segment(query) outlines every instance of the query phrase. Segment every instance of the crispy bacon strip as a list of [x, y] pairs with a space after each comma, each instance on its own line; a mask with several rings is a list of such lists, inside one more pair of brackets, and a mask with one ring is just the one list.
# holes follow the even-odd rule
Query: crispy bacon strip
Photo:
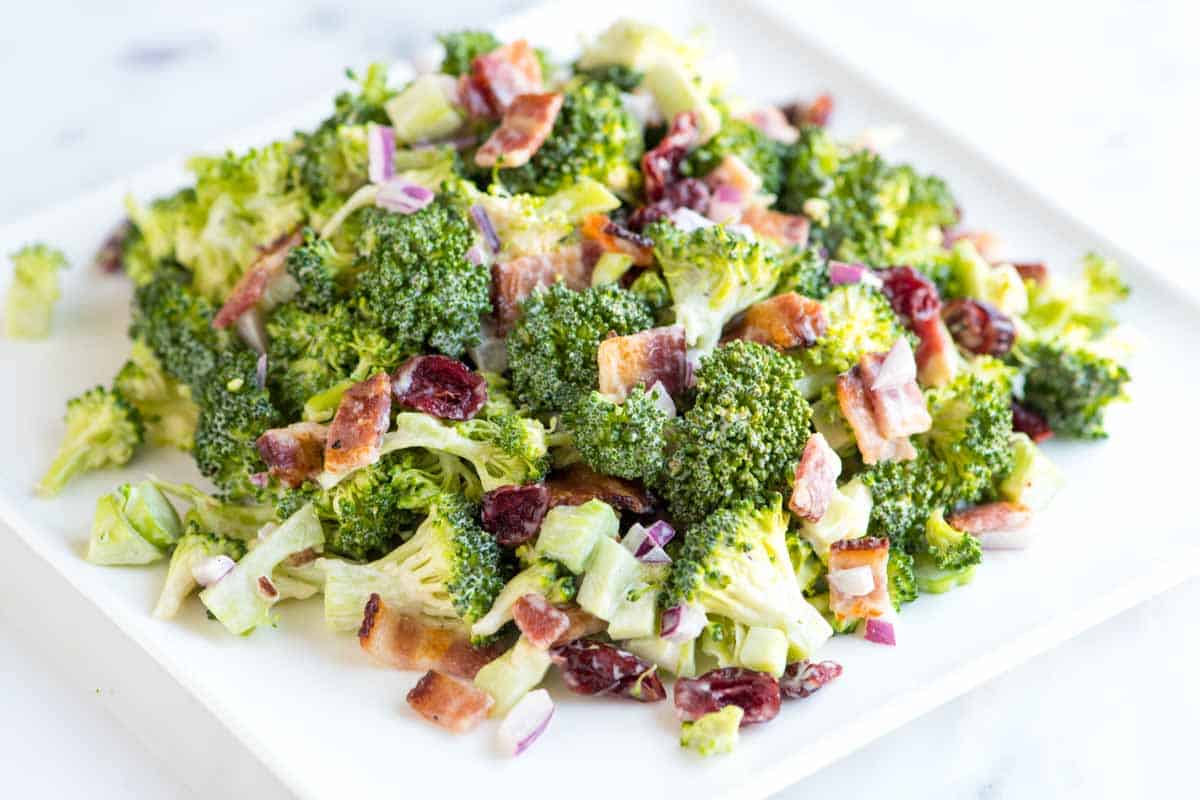
[[743, 120], [752, 124], [773, 140], [786, 144], [793, 144], [799, 139], [799, 131], [788, 120], [782, 109], [775, 106], [766, 106], [749, 112], [741, 116]]
[[407, 701], [410, 707], [427, 720], [453, 733], [460, 734], [470, 731], [486, 718], [495, 701], [490, 694], [457, 677], [450, 676], [436, 670], [429, 670], [407, 694]]
[[981, 257], [990, 263], [995, 261], [998, 257], [1002, 242], [998, 236], [989, 231], [956, 231], [947, 234], [944, 238], [947, 248], [960, 241], [969, 241]]
[[475, 153], [475, 162], [478, 166], [491, 167], [499, 163], [505, 168], [518, 167], [528, 163], [550, 134], [563, 104], [564, 96], [560, 93], [524, 94], [517, 96], [504, 113], [501, 124]]
[[926, 407], [924, 396], [914, 380], [900, 386], [878, 389], [873, 388], [887, 354], [863, 354], [860, 360], [859, 367], [867, 398], [881, 435], [888, 439], [896, 439], [927, 431], [932, 426], [932, 419]]
[[821, 303], [794, 292], [789, 292], [752, 305], [725, 335], [724, 340], [742, 339], [773, 347], [780, 350], [812, 346], [825, 332], [828, 326], [828, 319]]
[[569, 622], [568, 628], [556, 639], [552, 646], [557, 647], [582, 638], [603, 632], [607, 629], [607, 622], [593, 615], [573, 603], [560, 609], [568, 618]]
[[916, 457], [916, 451], [906, 437], [890, 439], [881, 432], [867, 396], [860, 369], [856, 366], [838, 377], [836, 388], [840, 409], [854, 433], [864, 464], [870, 465], [887, 460], [910, 460]]
[[831, 499], [836, 488], [836, 481], [841, 471], [841, 460], [821, 433], [814, 433], [808, 439], [800, 461], [795, 470], [792, 494], [788, 506], [799, 518], [814, 522], [820, 521], [828, 510]]
[[322, 472], [324, 450], [328, 432], [327, 425], [310, 422], [298, 422], [283, 428], [270, 429], [257, 438], [256, 446], [271, 475], [288, 487], [297, 488], [307, 480], [316, 478]]
[[586, 217], [580, 227], [581, 235], [589, 240], [597, 242], [605, 252], [619, 253], [630, 256], [635, 266], [651, 266], [654, 260], [653, 251], [653, 243], [649, 238], [630, 230], [611, 221], [606, 214], [591, 214]]
[[336, 475], [373, 464], [379, 457], [382, 438], [388, 427], [391, 407], [391, 379], [387, 374], [381, 373], [346, 389], [329, 429], [324, 455], [324, 472]]
[[757, 205], [750, 205], [742, 213], [740, 222], [748, 226], [760, 236], [772, 240], [785, 246], [795, 246], [802, 247], [807, 244], [810, 230], [810, 220], [805, 216], [784, 213], [763, 208]]
[[832, 96], [828, 93], [822, 93], [809, 103], [797, 102], [786, 108], [784, 113], [793, 124], [799, 127], [808, 126], [825, 127], [833, 111], [834, 103]]
[[1033, 520], [1033, 511], [1020, 503], [1005, 501], [997, 501], [960, 510], [947, 515], [945, 520], [954, 528], [972, 534], [978, 534], [1019, 529], [1028, 525]]
[[387, 606], [377, 594], [372, 594], [364, 609], [364, 618], [358, 634], [361, 648], [383, 664], [399, 669], [416, 671], [433, 669], [466, 679], [473, 679], [480, 668], [500, 655], [504, 648], [499, 642], [483, 648], [474, 648], [467, 637], [459, 631], [428, 626]]
[[919, 340], [919, 346], [915, 355], [918, 369], [918, 382], [925, 386], [944, 386], [956, 376], [960, 359], [952, 336], [940, 316], [935, 315], [925, 319], [913, 321], [912, 328]]
[[286, 260], [290, 250], [302, 243], [303, 235], [297, 231], [279, 238], [264, 248], [260, 248], [260, 254], [241, 277], [213, 319], [212, 326], [218, 329], [225, 328], [232, 324], [241, 316], [259, 303], [271, 284], [286, 274]]
[[743, 203], [749, 205], [753, 198], [762, 188], [762, 179], [739, 157], [728, 153], [717, 166], [704, 179], [705, 183], [716, 193], [721, 187], [731, 187], [741, 194]]
[[1022, 263], [1015, 263], [1012, 265], [1016, 270], [1023, 280], [1032, 281], [1039, 285], [1043, 285], [1047, 282], [1049, 275], [1047, 265], [1041, 262], [1026, 262]]
[[520, 303], [539, 287], [548, 286], [561, 279], [568, 289], [582, 291], [590, 286], [591, 274], [598, 256], [594, 248], [582, 245], [571, 245], [547, 254], [521, 256], [508, 261], [495, 263], [492, 268], [492, 303], [499, 333], [505, 333], [520, 315]]
[[888, 613], [891, 607], [888, 588], [887, 566], [889, 553], [889, 540], [882, 537], [860, 537], [862, 538], [840, 540], [831, 545], [828, 561], [829, 571], [852, 569], [861, 566], [870, 566], [875, 585], [870, 593], [860, 596], [847, 596], [839, 591], [831, 581], [829, 601], [831, 609], [839, 619], [853, 618], [857, 619], [879, 617]]
[[640, 484], [611, 476], [601, 475], [582, 463], [576, 463], [549, 478], [545, 483], [550, 495], [550, 508], [562, 505], [580, 505], [592, 499], [598, 499], [618, 509], [627, 510], [634, 514], [648, 514], [655, 509], [654, 499]]
[[502, 115], [519, 95], [539, 92], [543, 85], [543, 78], [539, 61], [534, 50], [525, 39], [521, 39], [498, 48], [490, 53], [478, 56], [473, 60], [471, 74], [464, 80], [460, 80], [459, 91], [460, 100], [472, 116], [497, 117]]
[[520, 597], [513, 608], [513, 617], [517, 627], [528, 641], [534, 646], [540, 649], [547, 649], [556, 643], [571, 628], [571, 618], [563, 611], [550, 604], [543, 595], [531, 593]]
[[601, 393], [617, 401], [623, 401], [639, 383], [648, 389], [659, 381], [672, 397], [686, 388], [688, 367], [685, 331], [681, 325], [651, 329], [627, 336], [612, 336], [601, 342], [598, 348], [599, 388]]
[[675, 116], [667, 133], [654, 148], [644, 154], [641, 163], [642, 168], [644, 193], [648, 203], [652, 203], [663, 198], [668, 185], [678, 178], [679, 167], [690, 149], [699, 143], [699, 131], [697, 125], [697, 114], [693, 111], [685, 111]]

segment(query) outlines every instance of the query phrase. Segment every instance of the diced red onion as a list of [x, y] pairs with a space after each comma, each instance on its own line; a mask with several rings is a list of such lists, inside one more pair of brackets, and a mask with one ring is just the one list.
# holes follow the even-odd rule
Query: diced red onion
[[917, 374], [917, 368], [914, 355], [906, 336], [900, 336], [887, 355], [881, 365], [871, 388], [875, 392], [899, 387], [915, 381]]
[[[663, 548], [657, 545], [652, 545], [643, 553], [637, 557], [642, 563], [649, 564], [669, 564], [673, 561]], [[649, 544], [649, 539], [646, 543]]]
[[650, 541], [647, 529], [639, 523], [634, 523], [627, 531], [621, 540], [621, 544], [632, 554], [637, 556], [644, 546], [648, 549], [654, 546], [654, 542]]
[[191, 572], [194, 579], [203, 587], [209, 587], [216, 583], [232, 570], [236, 563], [231, 557], [222, 554], [205, 558], [193, 565]]
[[743, 205], [743, 194], [741, 190], [734, 186], [727, 184], [721, 184], [715, 191], [711, 197], [707, 210], [706, 216], [711, 220], [718, 223], [723, 223], [736, 218], [740, 215]]
[[1022, 527], [1012, 529], [982, 532], [975, 535], [983, 550], [1009, 550], [1024, 549], [1030, 546], [1033, 540], [1032, 526], [1027, 525]]
[[261, 355], [265, 353], [267, 349], [268, 339], [262, 315], [258, 308], [251, 308], [237, 318], [235, 325], [237, 331], [241, 339], [256, 352]]
[[507, 754], [515, 757], [524, 752], [547, 728], [553, 716], [555, 706], [546, 689], [538, 689], [525, 695], [509, 712], [499, 726], [498, 737], [502, 750]]
[[677, 414], [677, 410], [673, 400], [661, 381], [656, 381], [651, 387], [649, 392], [654, 398], [655, 404], [661, 408], [669, 419], [674, 418]]
[[895, 631], [893, 623], [883, 619], [873, 618], [866, 620], [865, 624], [864, 637], [867, 641], [888, 646], [895, 646], [896, 642], [895, 635]]
[[260, 354], [256, 364], [256, 370], [255, 379], [256, 387], [260, 390], [265, 388], [268, 366], [268, 358], [266, 352]]
[[268, 488], [270, 481], [270, 474], [266, 471], [253, 473], [248, 477], [251, 484], [258, 488]]
[[644, 563], [655, 564], [662, 564], [671, 563], [671, 559], [662, 547], [675, 533], [667, 523], [660, 521], [647, 528], [638, 523], [631, 526], [622, 539], [621, 544], [638, 559]]
[[471, 246], [466, 253], [466, 259], [476, 266], [486, 266], [490, 264], [491, 258], [486, 248], [481, 243], [477, 243]]
[[395, 133], [393, 127], [373, 124], [367, 126], [368, 178], [372, 183], [381, 184], [391, 179], [394, 174]]
[[664, 546], [674, 538], [676, 532], [670, 524], [663, 520], [658, 520], [649, 526], [646, 530], [647, 535], [649, 539], [659, 546]]
[[683, 644], [696, 639], [703, 631], [707, 623], [707, 616], [701, 608], [687, 604], [680, 604], [665, 610], [662, 615], [660, 633], [660, 637], [674, 643]]
[[685, 232], [691, 232], [703, 228], [710, 227], [716, 224], [710, 219], [687, 207], [680, 207], [672, 211], [668, 217], [673, 224]]
[[845, 569], [838, 569], [830, 570], [827, 577], [829, 585], [843, 595], [850, 597], [860, 597], [870, 594], [874, 588], [874, 575], [871, 567], [866, 565]]
[[491, 220], [485, 208], [479, 204], [474, 204], [469, 210], [472, 218], [476, 223], [485, 241], [491, 249], [493, 253], [499, 253], [501, 248], [501, 241]]
[[854, 264], [837, 261], [830, 261], [828, 265], [830, 281], [832, 285], [842, 285], [860, 283], [878, 287], [882, 285], [882, 281], [865, 266], [861, 264]]
[[435, 195], [433, 191], [420, 185], [394, 179], [381, 184], [374, 205], [396, 213], [409, 214], [417, 212], [429, 205], [433, 200]]

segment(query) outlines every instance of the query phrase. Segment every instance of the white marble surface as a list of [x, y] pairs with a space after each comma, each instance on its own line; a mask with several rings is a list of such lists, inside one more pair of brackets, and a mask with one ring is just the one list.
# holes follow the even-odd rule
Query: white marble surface
[[[1196, 13], [1185, 0], [1072, 4], [1017, 0], [993, 7], [940, 0], [893, 3], [868, 0], [852, 4], [806, 4], [798, 9], [820, 38], [1051, 195], [1126, 247], [1165, 269], [1195, 271], [1200, 242], [1194, 187], [1200, 184], [1200, 161], [1192, 155], [1199, 133], [1200, 49], [1195, 48]], [[0, 84], [7, 124], [0, 126], [0, 221], [12, 219], [170, 155], [219, 141], [221, 134], [336, 89], [342, 67], [402, 55], [431, 30], [482, 22], [522, 3], [416, 4], [362, 0], [334, 3], [236, 2], [99, 4], [45, 0], [10, 10], [0, 35]], [[1200, 713], [1200, 634], [1191, 611], [1200, 604], [1200, 581], [1192, 581], [1095, 629], [883, 739], [785, 793], [785, 797], [993, 798], [1190, 796], [1194, 793], [1191, 739]], [[5, 719], [0, 729], [7, 797], [286, 797], [286, 790], [141, 651], [12, 538], [0, 535], [0, 687]]]

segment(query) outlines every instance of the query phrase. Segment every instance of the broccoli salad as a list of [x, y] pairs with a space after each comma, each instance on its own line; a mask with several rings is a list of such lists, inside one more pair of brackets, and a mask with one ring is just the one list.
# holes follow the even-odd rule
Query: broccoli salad
[[[98, 565], [166, 564], [155, 616], [169, 620], [192, 602], [235, 636], [276, 624], [280, 602], [315, 598], [333, 635], [358, 635], [363, 651], [386, 666], [424, 673], [407, 698], [420, 718], [460, 734], [492, 718], [504, 752], [519, 755], [546, 730], [556, 704], [541, 684], [553, 669], [571, 692], [674, 706], [682, 746], [702, 756], [733, 750], [741, 727], [767, 722], [843, 673], [820, 649], [833, 636], [856, 635], [880, 646], [903, 646], [897, 620], [908, 602], [969, 585], [989, 550], [1029, 545], [1032, 518], [1052, 500], [1063, 477], [1038, 446], [1048, 438], [1103, 439], [1107, 406], [1123, 398], [1129, 378], [1112, 308], [1129, 293], [1111, 260], [1089, 253], [1075, 278], [1004, 257], [993, 235], [961, 229], [958, 202], [943, 179], [882, 157], [869, 135], [846, 141], [830, 133], [831, 96], [760, 108], [730, 94], [695, 42], [627, 20], [596, 34], [572, 63], [557, 63], [529, 43], [474, 31], [445, 34], [440, 68], [396, 86], [381, 65], [369, 66], [317, 127], [245, 152], [192, 159], [193, 184], [157, 200], [128, 199], [128, 217], [97, 259], [132, 282], [129, 358], [108, 386], [89, 388], [67, 404], [63, 444], [36, 489], [49, 498], [82, 472], [131, 464], [152, 446], [188, 451], [205, 483], [171, 483], [149, 475], [99, 498], [85, 558]], [[38, 244], [17, 252], [5, 328], [12, 338], [48, 336], [64, 257]]]

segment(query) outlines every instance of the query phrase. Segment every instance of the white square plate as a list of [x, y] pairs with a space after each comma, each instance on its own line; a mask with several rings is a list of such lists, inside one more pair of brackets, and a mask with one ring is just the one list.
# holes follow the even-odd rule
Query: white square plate
[[[899, 123], [907, 137], [887, 153], [947, 177], [971, 224], [1002, 233], [1012, 256], [1038, 257], [1067, 270], [1090, 248], [1120, 259], [1135, 293], [1123, 311], [1145, 342], [1132, 365], [1136, 402], [1110, 413], [1111, 440], [1100, 444], [1051, 444], [1050, 453], [1069, 476], [1069, 486], [1037, 523], [1037, 545], [1026, 552], [990, 553], [970, 588], [922, 599], [903, 612], [897, 648], [876, 647], [854, 638], [838, 638], [820, 654], [846, 665], [842, 680], [812, 698], [787, 705], [776, 721], [745, 731], [737, 754], [701, 762], [680, 751], [670, 704], [646, 705], [572, 697], [551, 679], [560, 708], [546, 736], [523, 758], [508, 761], [492, 753], [492, 724], [470, 737], [452, 737], [416, 719], [403, 700], [416, 675], [379, 669], [362, 656], [352, 635], [333, 635], [323, 628], [320, 600], [282, 607], [279, 630], [262, 629], [246, 640], [231, 637], [193, 602], [178, 624], [161, 623], [149, 614], [161, 582], [162, 568], [116, 569], [93, 567], [82, 560], [95, 497], [120, 481], [151, 471], [170, 477], [195, 477], [185, 457], [162, 453], [140, 458], [128, 471], [90, 474], [50, 503], [33, 499], [30, 489], [58, 443], [64, 399], [91, 385], [108, 382], [125, 357], [129, 288], [125, 281], [87, 268], [92, 252], [119, 216], [125, 191], [148, 197], [174, 188], [184, 178], [178, 163], [166, 164], [31, 219], [0, 229], [0, 253], [39, 238], [64, 248], [73, 261], [50, 341], [29, 344], [0, 340], [0, 416], [9, 422], [8, 445], [0, 459], [0, 514], [26, 542], [199, 698], [288, 785], [305, 798], [494, 795], [588, 797], [615, 796], [760, 797], [777, 790], [1017, 663], [1193, 574], [1196, 524], [1189, 512], [1190, 473], [1171, 465], [1169, 453], [1194, 454], [1200, 441], [1195, 429], [1170, 424], [1195, 395], [1200, 309], [1187, 291], [1143, 266], [812, 44], [765, 4], [686, 2], [646, 5], [618, 0], [603, 7], [564, 4], [538, 8], [500, 27], [503, 37], [523, 36], [569, 55], [579, 34], [596, 31], [620, 15], [650, 20], [682, 32], [700, 23], [710, 28], [717, 47], [737, 57], [740, 93], [760, 101], [782, 101], [829, 89], [837, 99], [835, 131], [849, 136], [867, 125]], [[316, 121], [328, 106], [324, 99], [307, 109], [217, 145], [251, 145]]]

